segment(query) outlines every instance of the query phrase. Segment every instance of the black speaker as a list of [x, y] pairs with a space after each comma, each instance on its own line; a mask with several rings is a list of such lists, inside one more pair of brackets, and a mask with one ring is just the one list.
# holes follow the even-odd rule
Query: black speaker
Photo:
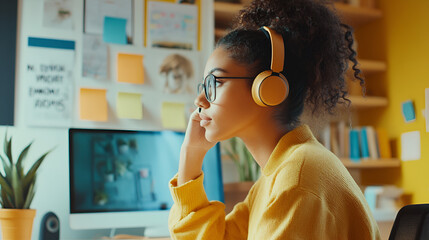
[[58, 219], [57, 215], [52, 212], [47, 212], [42, 219], [40, 227], [40, 240], [59, 240], [60, 226], [59, 217]]

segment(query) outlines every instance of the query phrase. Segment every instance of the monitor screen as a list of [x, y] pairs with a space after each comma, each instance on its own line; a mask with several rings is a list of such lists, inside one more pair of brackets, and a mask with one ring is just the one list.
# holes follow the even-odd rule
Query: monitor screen
[[[73, 229], [120, 228], [139, 227], [167, 227], [168, 212], [173, 203], [168, 186], [170, 179], [177, 173], [180, 153], [180, 148], [184, 138], [184, 133], [169, 131], [138, 131], [116, 130], [80, 129], [69, 129], [70, 198], [70, 224]], [[205, 174], [204, 186], [209, 199], [223, 201], [223, 188], [220, 162], [220, 146], [218, 144], [207, 153], [202, 167]]]

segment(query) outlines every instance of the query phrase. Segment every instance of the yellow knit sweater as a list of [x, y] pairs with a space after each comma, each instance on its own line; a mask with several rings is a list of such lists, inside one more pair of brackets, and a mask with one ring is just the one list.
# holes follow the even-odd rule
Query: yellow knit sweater
[[208, 201], [203, 186], [203, 175], [182, 185], [177, 188], [177, 176], [170, 181], [170, 188], [174, 203], [170, 213], [169, 224], [171, 234], [173, 239], [206, 239], [210, 240], [225, 239], [237, 240], [242, 239], [262, 240], [281, 239], [306, 239], [313, 240], [330, 239], [355, 239], [359, 240], [374, 239], [380, 239], [378, 228], [360, 189], [337, 157], [321, 145], [313, 136], [308, 126], [304, 125], [297, 128], [283, 136], [275, 148], [262, 172], [260, 179], [255, 183], [245, 200], [235, 206], [232, 212], [225, 217], [224, 204], [217, 201]]

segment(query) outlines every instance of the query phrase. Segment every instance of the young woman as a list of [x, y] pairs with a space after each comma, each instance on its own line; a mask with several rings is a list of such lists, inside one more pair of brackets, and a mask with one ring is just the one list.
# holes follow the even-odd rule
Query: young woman
[[[323, 108], [330, 112], [341, 99], [347, 101], [344, 77], [350, 59], [354, 64], [355, 76], [363, 84], [356, 66], [355, 52], [350, 48], [353, 42], [350, 31], [342, 25], [330, 6], [320, 1], [304, 0], [255, 0], [250, 6], [241, 12], [237, 27], [218, 42], [216, 48], [206, 63], [204, 80], [199, 86], [199, 94], [194, 103], [199, 108], [191, 116], [182, 147], [178, 174], [171, 180], [170, 189], [175, 203], [171, 210], [169, 222], [172, 239], [235, 239], [380, 239], [378, 228], [361, 191], [339, 159], [319, 143], [312, 134], [308, 126], [300, 124], [300, 116], [306, 103], [315, 110]], [[253, 186], [245, 200], [235, 206], [232, 212], [225, 217], [224, 206], [221, 202], [208, 202], [203, 186], [202, 162], [206, 152], [218, 142], [232, 137], [241, 138], [262, 170], [260, 178]]]

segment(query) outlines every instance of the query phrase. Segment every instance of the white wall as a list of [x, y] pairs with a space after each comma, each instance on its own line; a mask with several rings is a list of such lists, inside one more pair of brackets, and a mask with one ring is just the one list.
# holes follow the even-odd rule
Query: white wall
[[[24, 76], [27, 42], [28, 36], [72, 40], [76, 41], [75, 81], [82, 81], [81, 75], [81, 60], [83, 9], [83, 0], [73, 0], [75, 4], [74, 12], [75, 30], [71, 31], [46, 29], [42, 27], [43, 0], [19, 0], [17, 56], [15, 107], [15, 127], [8, 127], [8, 133], [14, 136], [13, 147], [13, 154], [15, 155], [34, 138], [35, 142], [28, 156], [28, 165], [46, 151], [53, 147], [57, 147], [46, 159], [39, 171], [37, 182], [37, 191], [31, 207], [37, 210], [34, 222], [32, 239], [39, 239], [39, 233], [41, 218], [49, 211], [53, 211], [60, 218], [60, 239], [93, 239], [108, 235], [108, 230], [75, 231], [70, 229], [68, 220], [69, 208], [68, 128], [53, 128], [27, 127], [26, 106], [23, 100], [26, 93]], [[213, 20], [213, 0], [202, 0], [203, 4], [202, 13], [202, 55], [198, 70], [195, 74], [202, 76], [202, 69], [207, 58], [212, 50], [214, 25]], [[150, 54], [150, 51], [142, 46], [143, 39], [142, 34], [143, 0], [134, 0], [135, 11], [134, 42], [132, 46], [123, 46], [129, 52], [135, 51]], [[77, 116], [74, 116], [74, 127], [92, 127], [99, 128], [100, 124], [76, 122]], [[120, 128], [127, 129], [127, 121], [122, 124], [109, 124], [101, 125], [105, 128]], [[2, 146], [6, 127], [0, 126], [0, 146]], [[139, 233], [141, 229], [124, 230], [127, 233]], [[119, 48], [113, 51], [123, 51]], [[130, 125], [133, 129], [138, 127]], [[110, 56], [112, 62], [114, 56]]]

